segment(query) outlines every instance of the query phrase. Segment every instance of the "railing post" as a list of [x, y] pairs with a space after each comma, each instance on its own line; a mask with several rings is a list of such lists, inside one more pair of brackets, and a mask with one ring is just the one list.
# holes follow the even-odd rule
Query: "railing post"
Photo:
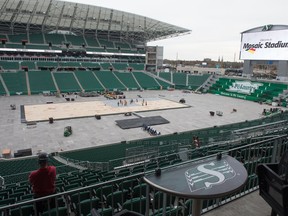
[[271, 162], [273, 163], [277, 162], [276, 161], [277, 152], [279, 152], [278, 149], [279, 148], [278, 143], [279, 139], [275, 139], [273, 145], [273, 149]]
[[149, 205], [150, 201], [149, 198], [150, 200], [149, 193], [150, 188], [148, 184], [146, 186], [146, 201], [145, 212], [145, 216], [149, 216]]

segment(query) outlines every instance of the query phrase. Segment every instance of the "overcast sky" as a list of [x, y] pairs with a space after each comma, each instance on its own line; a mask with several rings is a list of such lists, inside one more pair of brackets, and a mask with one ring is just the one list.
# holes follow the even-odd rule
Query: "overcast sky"
[[240, 39], [240, 33], [249, 29], [269, 24], [278, 25], [288, 25], [288, 0], [278, 0], [274, 1], [268, 0], [244, 0], [240, 1], [230, 0], [200, 0], [196, 1], [190, 0], [177, 0], [175, 1], [169, 0], [79, 0], [68, 0], [73, 2], [77, 2], [105, 7], [145, 16], [192, 30], [191, 34], [174, 38], [165, 39], [147, 44], [152, 45], [164, 46], [164, 58], [172, 60], [178, 59], [181, 60], [202, 60], [205, 58], [210, 58], [216, 60], [223, 57], [224, 61], [239, 61]]

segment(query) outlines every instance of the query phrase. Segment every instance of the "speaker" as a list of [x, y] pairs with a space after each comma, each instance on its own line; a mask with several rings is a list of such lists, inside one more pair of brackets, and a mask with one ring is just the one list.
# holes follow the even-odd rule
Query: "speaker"
[[99, 115], [95, 115], [95, 118], [98, 120], [102, 119], [101, 118], [101, 116]]
[[161, 177], [161, 169], [160, 168], [156, 168], [155, 171], [155, 176], [159, 177], [160, 175]]
[[[25, 149], [19, 150], [17, 152], [19, 156], [31, 156], [32, 154], [32, 150], [30, 147], [29, 149]], [[15, 157], [15, 154], [14, 155]]]
[[49, 123], [51, 124], [55, 121], [54, 120], [51, 116], [49, 119]]
[[15, 158], [24, 156], [20, 153], [16, 152], [15, 151], [14, 156]]

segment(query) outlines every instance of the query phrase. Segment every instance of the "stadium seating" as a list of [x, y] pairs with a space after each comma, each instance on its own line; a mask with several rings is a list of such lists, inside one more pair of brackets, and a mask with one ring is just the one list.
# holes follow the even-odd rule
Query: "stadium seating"
[[120, 42], [115, 42], [115, 44], [116, 48], [121, 47], [119, 48], [130, 49], [130, 47], [128, 43]]
[[187, 74], [183, 73], [173, 73], [173, 82], [176, 86], [177, 87], [182, 88], [182, 87], [187, 85]]
[[115, 76], [117, 76], [120, 81], [121, 79], [121, 81], [127, 88], [127, 90], [135, 90], [140, 89], [140, 87], [137, 83], [132, 74], [133, 73], [127, 72], [114, 72]]
[[189, 75], [188, 78], [188, 86], [190, 87], [189, 89], [195, 90], [201, 86], [208, 78], [209, 76], [210, 78], [210, 74], [205, 74], [201, 75]]
[[242, 80], [238, 80], [223, 78], [219, 78], [216, 83], [211, 86], [209, 90], [209, 92], [216, 94], [220, 94], [226, 96], [235, 97], [253, 101], [262, 102], [264, 102], [273, 101], [273, 98], [278, 96], [279, 94], [283, 93], [283, 91], [287, 89], [287, 85], [283, 84], [261, 82], [261, 86], [260, 86], [249, 94], [244, 94], [237, 92], [232, 92], [232, 93], [228, 90], [231, 85], [236, 81], [240, 81]]
[[4, 81], [7, 87], [10, 94], [11, 95], [22, 94], [26, 94], [28, 93], [27, 89], [27, 85], [25, 72], [19, 71], [17, 72], [11, 72], [5, 73], [7, 72], [1, 73], [1, 74]]
[[33, 70], [36, 69], [35, 62], [31, 61], [22, 61], [24, 62], [20, 62], [21, 69], [26, 68], [29, 70]]
[[86, 36], [85, 37], [86, 42], [87, 40], [87, 45], [91, 47], [101, 47], [97, 40], [97, 39]]
[[13, 61], [0, 61], [0, 68], [1, 66], [3, 70], [19, 70], [19, 62]]
[[171, 79], [172, 73], [168, 72], [159, 72], [159, 77], [160, 77], [166, 80], [171, 81]]
[[80, 63], [78, 62], [59, 62], [59, 67], [66, 68], [79, 68], [80, 67]]
[[81, 66], [88, 69], [93, 70], [100, 70], [100, 66], [99, 63], [87, 62], [81, 62]]
[[82, 90], [75, 78], [74, 73], [68, 72], [54, 72], [53, 75], [57, 84], [58, 87], [60, 91], [64, 93], [71, 92], [81, 92]]
[[92, 47], [94, 48], [89, 47], [85, 49], [87, 50], [85, 51], [92, 52], [105, 52], [107, 51], [103, 49], [105, 48], [100, 48]]
[[159, 84], [161, 87], [161, 89], [165, 90], [163, 89], [167, 89], [172, 86], [174, 86], [160, 79], [156, 79]]
[[0, 39], [8, 40], [7, 39], [7, 35], [5, 34], [0, 34]]
[[12, 35], [8, 35], [9, 41], [9, 42], [18, 43], [22, 43], [22, 41], [28, 41], [27, 35], [25, 34], [16, 34]]
[[30, 44], [26, 44], [25, 48], [28, 49], [44, 50], [49, 50], [50, 49], [48, 45], [42, 45]]
[[[66, 202], [60, 195], [58, 199], [58, 210], [52, 209], [43, 215], [49, 214], [54, 215], [55, 210], [60, 215], [65, 215], [69, 211], [79, 214], [90, 215], [90, 209], [95, 208], [99, 213], [107, 211], [107, 215], [113, 215], [124, 210], [131, 210], [145, 215], [147, 198], [146, 184], [138, 180], [141, 175], [131, 176], [121, 179], [117, 178], [117, 173], [124, 173], [131, 170], [126, 168], [121, 171], [109, 171], [77, 170], [74, 167], [74, 170], [67, 170], [58, 175], [57, 180], [57, 190], [66, 192], [69, 198]], [[265, 156], [270, 158], [267, 162], [271, 162], [273, 151], [274, 142], [266, 142], [265, 139], [262, 143], [258, 143], [246, 145], [246, 144], [239, 148], [239, 146], [231, 146], [231, 149], [221, 150], [232, 156], [241, 150], [243, 152], [252, 152], [253, 156], [242, 153], [247, 156], [244, 160], [244, 165], [247, 169], [249, 175], [247, 183], [242, 192], [251, 191], [255, 190], [258, 183], [257, 175], [255, 173], [255, 167], [260, 163], [267, 160], [263, 159], [264, 147], [265, 149]], [[3, 195], [4, 199], [0, 201], [0, 206], [15, 203], [15, 202], [32, 198], [31, 188], [26, 181], [15, 184], [6, 184], [4, 189], [0, 190], [0, 195]], [[182, 198], [177, 199], [176, 203], [175, 197], [168, 195], [166, 202], [166, 215], [176, 215], [186, 211], [183, 215], [191, 213], [191, 200], [186, 200], [184, 208], [179, 202]], [[149, 199], [151, 203], [148, 210], [155, 215], [163, 211], [163, 193], [154, 190], [149, 193]], [[164, 154], [156, 160], [159, 162], [169, 161], [178, 158], [177, 154]], [[203, 209], [210, 208], [216, 203], [215, 199], [203, 202]], [[94, 180], [94, 186], [90, 184], [89, 188], [82, 188], [84, 182], [89, 181], [89, 179]], [[107, 151], [113, 154], [112, 149], [116, 152], [121, 149], [105, 145]], [[60, 169], [60, 163], [53, 159], [49, 162], [57, 166], [57, 174]], [[109, 181], [102, 183], [98, 180], [102, 175], [102, 178], [113, 176]], [[18, 160], [16, 167], [20, 164], [25, 167], [29, 167], [25, 160]], [[212, 146], [198, 148], [204, 153], [208, 152], [208, 148], [213, 149]], [[224, 203], [236, 195], [233, 194], [220, 200]], [[89, 156], [88, 152], [94, 154], [91, 147], [84, 152]], [[22, 211], [29, 211], [30, 207], [26, 204]], [[211, 130], [212, 131], [201, 134], [214, 134], [217, 130]], [[11, 211], [16, 214], [19, 213], [19, 208]], [[104, 146], [103, 151], [98, 146], [98, 150], [103, 156]], [[288, 146], [287, 139], [282, 145]], [[30, 160], [36, 162], [36, 157], [29, 159]], [[76, 188], [77, 192], [71, 191], [72, 188]], [[61, 152], [62, 155], [68, 154], [65, 152]], [[7, 167], [7, 164], [3, 164], [3, 167]], [[78, 151], [71, 151], [70, 154]], [[64, 190], [58, 189], [61, 186]], [[220, 146], [215, 146], [216, 150]], [[0, 170], [1, 166], [2, 161], [0, 161]]]
[[86, 44], [82, 36], [69, 35], [65, 35], [67, 43], [71, 43], [70, 44], [79, 46], [86, 45]]
[[143, 71], [145, 69], [145, 65], [144, 64], [136, 63], [129, 63], [129, 67], [133, 68], [134, 71]]
[[[1, 81], [0, 84], [0, 95], [6, 95], [7, 94], [5, 89]], [[1, 77], [1, 73], [0, 75]]]
[[114, 47], [114, 42], [106, 40], [100, 39], [98, 39], [99, 43], [100, 43], [101, 47], [111, 48], [116, 49], [115, 45]]
[[104, 89], [104, 88], [95, 76], [93, 72], [91, 71], [76, 71], [74, 72], [77, 78], [81, 84], [81, 85], [85, 91], [85, 92], [94, 91], [103, 91]]
[[30, 86], [31, 94], [35, 94], [42, 93], [45, 91], [56, 92], [56, 88], [52, 78], [51, 72], [49, 71], [28, 71], [28, 74]]
[[24, 46], [22, 44], [10, 43], [6, 43], [5, 47], [6, 45], [6, 48], [17, 49], [24, 49]]
[[37, 34], [29, 34], [29, 42], [35, 44], [44, 44], [43, 35], [44, 34], [39, 33]]
[[112, 63], [112, 67], [116, 70], [120, 70], [125, 71], [126, 70], [127, 72], [128, 64], [126, 63]]
[[133, 76], [135, 77], [137, 81], [143, 89], [151, 89], [149, 90], [156, 89], [154, 90], [159, 89], [160, 89], [160, 86], [154, 78], [142, 72], [132, 72]]
[[39, 61], [37, 62], [36, 62], [38, 69], [43, 68], [56, 68], [58, 67], [58, 63], [57, 62], [45, 61]]
[[105, 89], [110, 90], [116, 90], [114, 89], [121, 90], [126, 90], [126, 88], [117, 78], [114, 74], [113, 72], [109, 71], [95, 71], [97, 72], [93, 72], [104, 86], [105, 86]]
[[50, 43], [51, 41], [52, 45], [62, 45], [66, 43], [64, 42], [66, 42], [64, 37], [63, 34], [46, 34], [44, 35], [45, 37], [46, 43]]
[[100, 63], [100, 65], [103, 71], [104, 70], [109, 70], [113, 68], [111, 64], [109, 63]]

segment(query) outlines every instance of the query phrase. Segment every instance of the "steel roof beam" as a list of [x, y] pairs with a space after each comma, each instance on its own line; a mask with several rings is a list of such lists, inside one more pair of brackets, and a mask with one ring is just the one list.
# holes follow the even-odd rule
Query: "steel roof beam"
[[56, 27], [56, 33], [59, 29], [59, 26], [61, 21], [63, 17], [63, 13], [65, 6], [65, 5], [64, 3], [61, 9], [60, 15], [57, 22]]
[[42, 23], [42, 33], [44, 33], [45, 29], [46, 23], [49, 17], [50, 11], [51, 8], [53, 3], [51, 2], [54, 0], [50, 0], [50, 2], [45, 13], [45, 16]]
[[31, 22], [36, 12], [37, 7], [39, 3], [38, 1], [37, 1], [32, 11], [32, 16], [31, 14], [28, 20], [26, 30], [27, 30], [27, 34], [29, 34], [29, 30], [30, 28]]
[[75, 18], [78, 7], [78, 4], [76, 4], [74, 8], [73, 14], [71, 19], [69, 31], [72, 32], [72, 27], [75, 21]]
[[12, 34], [14, 34], [14, 27], [15, 21], [21, 10], [20, 11], [21, 5], [24, 3], [22, 2], [24, 1], [20, 0], [17, 5], [16, 8], [16, 10], [14, 10], [13, 14], [10, 19], [11, 26], [10, 24], [10, 26]]
[[86, 31], [88, 17], [90, 9], [89, 6], [87, 12], [86, 10], [86, 15], [85, 22], [84, 23], [82, 33], [83, 31], [83, 36], [85, 33], [85, 29]]

